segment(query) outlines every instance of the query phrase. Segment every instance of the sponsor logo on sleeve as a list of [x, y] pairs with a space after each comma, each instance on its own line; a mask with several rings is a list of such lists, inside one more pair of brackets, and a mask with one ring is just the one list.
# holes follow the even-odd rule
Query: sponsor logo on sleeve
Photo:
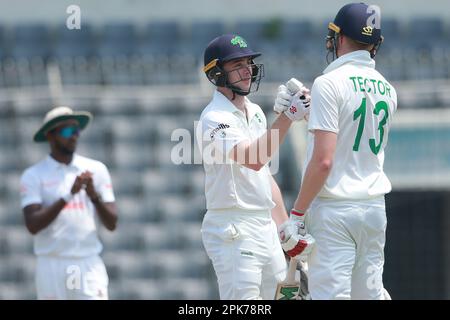
[[226, 136], [225, 129], [230, 128], [230, 125], [222, 123], [220, 123], [216, 128], [211, 131], [210, 136], [211, 140], [214, 140], [216, 134], [220, 131], [221, 131], [221, 137], [224, 138]]

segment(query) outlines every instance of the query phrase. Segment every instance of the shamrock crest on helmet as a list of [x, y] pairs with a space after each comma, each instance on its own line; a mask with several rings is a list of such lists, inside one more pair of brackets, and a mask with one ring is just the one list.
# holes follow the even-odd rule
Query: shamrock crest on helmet
[[234, 45], [238, 45], [242, 48], [246, 48], [247, 47], [247, 43], [246, 42], [243, 38], [239, 36], [235, 36], [232, 40], [231, 38], [231, 43]]

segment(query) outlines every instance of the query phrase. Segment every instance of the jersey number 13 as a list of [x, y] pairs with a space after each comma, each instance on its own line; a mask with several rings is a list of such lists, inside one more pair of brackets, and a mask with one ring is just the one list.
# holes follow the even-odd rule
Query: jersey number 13
[[[381, 111], [384, 111], [384, 115], [382, 119], [379, 124], [378, 129], [380, 136], [378, 146], [375, 139], [369, 139], [369, 145], [372, 152], [376, 155], [378, 154], [382, 145], [383, 140], [384, 136], [384, 126], [386, 125], [388, 117], [388, 104], [384, 101], [377, 102], [373, 111], [374, 115], [379, 115]], [[359, 108], [354, 112], [353, 117], [354, 122], [359, 118], [358, 128], [353, 147], [353, 151], [358, 151], [361, 141], [361, 139], [364, 128], [366, 113], [366, 98], [363, 98], [362, 102]]]

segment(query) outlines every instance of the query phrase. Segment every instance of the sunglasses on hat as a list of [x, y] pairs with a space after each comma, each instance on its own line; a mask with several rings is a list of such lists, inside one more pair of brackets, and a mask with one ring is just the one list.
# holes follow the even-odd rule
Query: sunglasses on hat
[[66, 139], [71, 137], [74, 135], [79, 135], [80, 131], [80, 130], [79, 126], [67, 126], [62, 128], [61, 128], [58, 133], [58, 135]]

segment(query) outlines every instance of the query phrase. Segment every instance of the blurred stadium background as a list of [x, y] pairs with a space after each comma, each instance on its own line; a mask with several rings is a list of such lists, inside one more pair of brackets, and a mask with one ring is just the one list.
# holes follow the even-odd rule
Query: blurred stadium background
[[[110, 279], [110, 299], [218, 299], [218, 293], [214, 272], [201, 244], [200, 226], [205, 207], [203, 192], [203, 171], [201, 165], [175, 165], [170, 160], [171, 148], [180, 141], [170, 141], [175, 128], [187, 128], [193, 137], [194, 122], [210, 98], [213, 89], [201, 72], [203, 49], [212, 38], [227, 31], [244, 35], [252, 47], [264, 53], [259, 61], [265, 64], [265, 77], [258, 93], [251, 98], [263, 107], [269, 119], [277, 86], [294, 75], [310, 85], [326, 66], [324, 44], [327, 23], [332, 20], [338, 9], [349, 1], [255, 1], [160, 1], [156, 0], [72, 1], [50, 0], [42, 1], [0, 0], [0, 299], [34, 299], [34, 256], [32, 252], [32, 237], [25, 229], [19, 202], [19, 178], [22, 170], [47, 155], [47, 146], [33, 144], [32, 135], [49, 109], [58, 104], [91, 111], [95, 117], [93, 124], [81, 135], [78, 152], [103, 162], [110, 168], [120, 213], [119, 228], [113, 233], [101, 232], [104, 248], [103, 256]], [[387, 197], [388, 222], [384, 282], [394, 299], [450, 299], [450, 249], [448, 236], [450, 228], [450, 22], [448, 15], [450, 4], [446, 1], [380, 1], [374, 2], [382, 8], [382, 31], [386, 39], [376, 59], [378, 68], [396, 87], [399, 95], [399, 110], [395, 118], [386, 155], [386, 170], [392, 179], [394, 190]], [[291, 206], [299, 186], [303, 125], [296, 125], [280, 152], [280, 171], [275, 175], [284, 193], [287, 207]], [[65, 26], [68, 15], [65, 10], [73, 3], [81, 7], [81, 30], [68, 30]]]

